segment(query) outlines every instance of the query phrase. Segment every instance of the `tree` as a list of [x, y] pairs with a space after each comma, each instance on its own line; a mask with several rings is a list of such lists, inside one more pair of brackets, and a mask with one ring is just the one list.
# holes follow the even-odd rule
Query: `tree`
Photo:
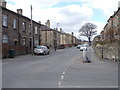
[[89, 45], [91, 45], [91, 40], [92, 36], [96, 35], [97, 33], [97, 29], [96, 31], [97, 26], [92, 23], [85, 23], [79, 30], [80, 35], [83, 36], [87, 37], [88, 41], [89, 41]]

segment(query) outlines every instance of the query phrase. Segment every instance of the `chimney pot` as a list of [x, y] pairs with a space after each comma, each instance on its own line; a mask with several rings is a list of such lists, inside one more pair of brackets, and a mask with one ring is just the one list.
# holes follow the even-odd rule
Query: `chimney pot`
[[4, 7], [5, 9], [6, 7], [7, 2], [5, 0], [1, 0], [3, 1], [0, 1], [0, 6]]
[[22, 15], [22, 9], [17, 9], [17, 13], [21, 15]]
[[50, 28], [50, 20], [46, 20], [48, 21], [45, 23], [46, 26]]
[[41, 21], [39, 21], [39, 24], [41, 24]]

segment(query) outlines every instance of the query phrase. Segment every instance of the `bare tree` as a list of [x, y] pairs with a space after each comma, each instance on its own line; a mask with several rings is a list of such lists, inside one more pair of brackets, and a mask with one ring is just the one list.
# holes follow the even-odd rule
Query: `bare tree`
[[97, 33], [97, 29], [96, 31], [97, 26], [92, 23], [85, 23], [79, 30], [80, 35], [83, 36], [87, 37], [89, 42], [89, 45], [91, 45], [91, 40], [92, 36], [96, 35]]

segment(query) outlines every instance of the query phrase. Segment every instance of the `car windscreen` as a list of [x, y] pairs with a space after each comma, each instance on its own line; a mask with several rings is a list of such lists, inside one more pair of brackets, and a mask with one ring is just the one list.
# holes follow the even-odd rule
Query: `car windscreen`
[[39, 46], [37, 47], [35, 48], [37, 49], [44, 49], [44, 47]]
[[81, 45], [81, 47], [88, 47], [88, 45], [84, 44], [85, 45]]

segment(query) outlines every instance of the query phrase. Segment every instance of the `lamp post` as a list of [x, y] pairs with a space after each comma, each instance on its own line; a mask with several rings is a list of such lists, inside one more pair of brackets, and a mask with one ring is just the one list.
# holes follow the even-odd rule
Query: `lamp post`
[[56, 30], [57, 28], [56, 35], [56, 49], [58, 47], [58, 43], [59, 39], [58, 36], [58, 29], [59, 23], [57, 23], [57, 27]]
[[46, 25], [45, 36], [45, 45], [47, 45], [47, 27]]
[[101, 48], [101, 56], [103, 59], [103, 45]]
[[34, 39], [33, 36], [33, 28], [32, 15], [32, 4], [31, 7], [31, 53], [33, 56], [33, 50], [34, 47], [33, 44], [34, 46], [33, 42], [34, 44], [33, 39]]
[[58, 32], [58, 27], [59, 23], [57, 23], [57, 28], [56, 28]]

